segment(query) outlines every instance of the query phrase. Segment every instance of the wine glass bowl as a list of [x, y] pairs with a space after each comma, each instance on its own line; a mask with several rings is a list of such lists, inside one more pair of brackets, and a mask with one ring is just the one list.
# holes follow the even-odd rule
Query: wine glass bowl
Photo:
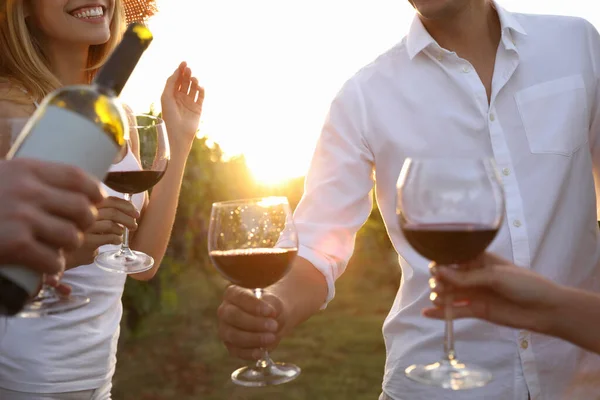
[[[120, 168], [121, 163], [114, 166], [104, 180], [104, 184], [114, 191], [124, 194], [124, 199], [130, 201], [133, 194], [145, 192], [155, 186], [162, 178], [166, 172], [170, 158], [170, 149], [165, 124], [161, 118], [145, 114], [137, 114], [135, 118], [135, 124], [130, 125], [129, 129], [139, 138], [138, 143], [139, 160], [137, 165]], [[154, 266], [154, 260], [150, 255], [129, 248], [129, 230], [125, 227], [123, 243], [119, 249], [101, 253], [94, 259], [97, 266], [110, 272], [129, 274], [138, 273], [148, 270]], [[133, 151], [130, 145], [128, 151]]]
[[[500, 228], [504, 213], [504, 195], [501, 182], [493, 160], [484, 158], [434, 158], [410, 159], [405, 161], [397, 183], [397, 213], [400, 227], [407, 242], [418, 254], [436, 264], [456, 267], [474, 260], [491, 244]], [[451, 309], [453, 296], [447, 294], [444, 299], [446, 311], [446, 331], [444, 344], [445, 356], [441, 361], [427, 365], [412, 365], [404, 371], [410, 379], [426, 384], [454, 390], [470, 389], [486, 385], [493, 378], [490, 372], [480, 367], [459, 362], [455, 352]]]
[[[261, 198], [214, 203], [212, 208], [208, 240], [208, 248], [211, 261], [224, 278], [236, 285], [252, 290], [257, 298], [261, 298], [266, 288], [282, 279], [289, 270], [298, 250], [297, 232], [294, 226], [290, 207], [285, 196]], [[271, 360], [266, 350], [263, 350], [263, 357], [253, 366], [249, 366], [238, 369], [232, 375], [232, 381], [238, 385], [254, 387], [282, 384], [295, 379], [300, 373], [300, 368], [292, 364], [284, 363], [276, 363]]]

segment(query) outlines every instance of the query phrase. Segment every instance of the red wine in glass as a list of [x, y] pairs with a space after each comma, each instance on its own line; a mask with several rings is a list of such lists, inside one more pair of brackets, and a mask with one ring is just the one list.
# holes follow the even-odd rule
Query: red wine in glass
[[[421, 256], [439, 265], [457, 266], [474, 260], [485, 251], [497, 234], [504, 214], [504, 196], [500, 179], [492, 159], [482, 158], [449, 158], [410, 158], [405, 161], [397, 185], [397, 213], [400, 227], [407, 242]], [[411, 365], [405, 371], [406, 377], [421, 383], [454, 390], [463, 390], [485, 386], [493, 377], [486, 369], [459, 361], [454, 347], [453, 324], [451, 311], [452, 297], [447, 294], [444, 298], [446, 307], [446, 319], [443, 360], [426, 365]]]
[[[125, 200], [130, 201], [133, 194], [145, 192], [155, 186], [162, 178], [166, 172], [170, 156], [170, 150], [166, 128], [163, 120], [152, 115], [140, 114], [135, 116], [136, 124], [128, 128], [132, 131], [131, 135], [138, 135], [140, 169], [119, 171], [111, 170], [105, 178], [104, 184], [116, 192], [123, 193]], [[129, 230], [125, 227], [123, 242], [119, 249], [101, 253], [95, 258], [95, 262], [98, 267], [111, 272], [127, 274], [139, 273], [151, 269], [154, 264], [154, 260], [150, 255], [129, 248]]]
[[209, 253], [211, 261], [224, 277], [234, 284], [248, 289], [265, 288], [279, 281], [287, 272], [297, 253], [297, 249], [279, 248], [252, 248], [246, 249], [227, 250], [225, 251], [214, 250]]
[[463, 264], [473, 260], [483, 253], [495, 237], [498, 231], [497, 227], [475, 224], [462, 223], [436, 224], [404, 224], [401, 217], [401, 228], [409, 244], [423, 257], [433, 261], [439, 265]]
[[152, 171], [141, 170], [137, 171], [125, 171], [109, 172], [103, 183], [116, 192], [134, 194], [144, 192], [148, 190], [158, 183], [166, 171], [167, 170], [157, 171]]
[[[267, 197], [266, 198], [237, 200], [214, 203], [212, 207], [208, 241], [208, 248], [210, 259], [222, 276], [234, 284], [252, 290], [257, 298], [261, 298], [265, 289], [282, 279], [289, 270], [298, 250], [298, 238], [292, 217], [292, 213], [286, 197]], [[300, 368], [293, 364], [272, 361], [267, 350], [263, 348], [263, 356], [256, 364], [243, 367], [233, 372], [231, 378], [235, 384], [250, 387], [258, 387], [281, 384], [294, 380], [301, 372]]]

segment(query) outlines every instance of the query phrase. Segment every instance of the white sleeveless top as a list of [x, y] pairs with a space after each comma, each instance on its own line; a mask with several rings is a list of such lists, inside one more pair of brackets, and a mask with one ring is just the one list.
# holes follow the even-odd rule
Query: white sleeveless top
[[[115, 370], [117, 345], [119, 336], [122, 311], [121, 297], [123, 292], [126, 275], [105, 271], [92, 264], [65, 271], [63, 282], [72, 286], [72, 293], [85, 295], [91, 299], [88, 305], [62, 314], [29, 319], [9, 318], [0, 318], [0, 387], [8, 390], [39, 393], [56, 393], [94, 389], [100, 387], [112, 378]], [[132, 152], [128, 151], [126, 155], [119, 163], [112, 166], [110, 170], [131, 170], [140, 168]], [[144, 194], [140, 193], [132, 196], [133, 203], [139, 211], [143, 205]], [[122, 194], [118, 193], [103, 185], [108, 195], [123, 198]], [[109, 244], [100, 248], [100, 252], [119, 248]]]

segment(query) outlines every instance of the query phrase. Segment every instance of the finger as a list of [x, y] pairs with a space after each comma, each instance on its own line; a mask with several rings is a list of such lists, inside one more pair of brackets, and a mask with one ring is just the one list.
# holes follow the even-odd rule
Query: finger
[[217, 312], [219, 319], [229, 325], [244, 331], [253, 332], [277, 332], [278, 328], [278, 323], [273, 319], [253, 316], [243, 311], [235, 305], [225, 302], [219, 307]]
[[98, 210], [98, 221], [110, 221], [122, 225], [126, 227], [131, 231], [136, 230], [138, 226], [135, 219], [119, 210], [112, 208], [103, 208]]
[[124, 232], [124, 228], [120, 225], [110, 220], [98, 220], [86, 233], [95, 234], [111, 234], [121, 236]]
[[202, 105], [205, 97], [205, 89], [201, 86], [198, 87], [198, 92], [196, 100], [196, 102], [198, 105]]
[[57, 217], [62, 217], [72, 222], [81, 230], [86, 230], [96, 221], [97, 210], [84, 195], [46, 185], [40, 185], [35, 189], [31, 189], [33, 196], [29, 197], [32, 200], [43, 210]]
[[33, 160], [26, 160], [31, 163], [30, 168], [39, 179], [46, 184], [55, 187], [84, 195], [87, 199], [93, 203], [98, 203], [103, 200], [104, 195], [100, 188], [99, 182], [81, 170], [75, 167], [56, 163], [45, 163], [33, 162]]
[[438, 278], [433, 277], [431, 278], [430, 278], [428, 282], [430, 290], [433, 291], [440, 293], [440, 294], [443, 293], [446, 288], [445, 286], [446, 286], [442, 280]]
[[118, 197], [112, 197], [112, 196], [105, 199], [102, 203], [98, 205], [98, 210], [106, 208], [112, 208], [118, 210], [127, 215], [133, 218], [140, 218], [140, 213], [131, 202]]
[[12, 246], [13, 252], [9, 255], [8, 264], [15, 264], [25, 266], [42, 273], [49, 274], [59, 274], [64, 268], [64, 260], [58, 249], [49, 246], [32, 238], [25, 238], [17, 241]]
[[190, 99], [194, 102], [196, 101], [196, 97], [198, 93], [199, 89], [199, 83], [197, 78], [196, 77], [192, 77], [188, 95]]
[[219, 330], [219, 336], [223, 342], [228, 343], [238, 348], [245, 349], [251, 349], [265, 347], [270, 345], [276, 342], [276, 336], [272, 333], [264, 333], [248, 332], [226, 325], [220, 325]]
[[103, 234], [99, 235], [95, 234], [87, 234], [85, 240], [86, 248], [95, 249], [99, 248], [100, 246], [109, 245], [119, 245], [123, 242], [123, 238], [121, 235], [111, 234]]
[[49, 274], [44, 274], [44, 284], [48, 285], [49, 286], [54, 287], [58, 286], [60, 282], [60, 278], [58, 274], [54, 274], [48, 275]]
[[169, 95], [173, 95], [179, 88], [181, 84], [181, 76], [182, 74], [181, 65], [180, 65], [167, 80], [164, 87], [163, 96], [168, 94]]
[[474, 259], [462, 264], [456, 265], [457, 269], [465, 271], [466, 270], [470, 270], [475, 269], [482, 268], [486, 265], [484, 265], [485, 254], [482, 253], [479, 255]]
[[260, 348], [252, 349], [244, 349], [238, 348], [231, 344], [225, 343], [225, 345], [231, 357], [239, 358], [244, 360], [253, 361], [259, 360], [262, 356], [262, 352]]
[[436, 270], [436, 277], [438, 280], [445, 281], [454, 286], [461, 288], [487, 287], [489, 288], [494, 286], [497, 272], [495, 266], [490, 266], [490, 267], [467, 270], [454, 269], [443, 267], [438, 267]]
[[233, 285], [230, 285], [225, 291], [224, 298], [224, 302], [228, 302], [238, 307], [247, 313], [255, 316], [259, 316], [276, 318], [278, 313], [273, 306], [255, 297], [250, 290]]
[[80, 247], [83, 242], [83, 235], [74, 224], [69, 221], [56, 217], [53, 215], [45, 213], [37, 208], [22, 205], [15, 212], [18, 219], [32, 228], [34, 237], [44, 242], [51, 247], [58, 248], [63, 248], [70, 250]]
[[71, 286], [66, 284], [60, 283], [55, 287], [57, 293], [61, 296], [63, 297], [67, 297], [71, 294], [72, 290]]
[[182, 75], [181, 82], [179, 89], [179, 93], [180, 92], [186, 95], [188, 94], [191, 82], [191, 69], [187, 67], [185, 67], [185, 68]]
[[[475, 315], [472, 309], [468, 306], [464, 306], [460, 307], [453, 307], [451, 312], [453, 319], [475, 318]], [[428, 318], [437, 319], [445, 319], [445, 309], [438, 307], [433, 307], [431, 308], [427, 308], [422, 311], [422, 315]]]

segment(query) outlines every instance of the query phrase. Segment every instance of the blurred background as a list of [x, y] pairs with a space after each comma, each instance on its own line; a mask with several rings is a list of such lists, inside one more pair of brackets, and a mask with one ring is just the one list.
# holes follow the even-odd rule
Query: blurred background
[[[206, 101], [198, 136], [189, 159], [170, 246], [157, 277], [149, 283], [128, 280], [123, 300], [125, 308], [113, 397], [119, 399], [159, 400], [166, 399], [252, 400], [265, 399], [378, 399], [386, 354], [380, 329], [401, 281], [398, 263], [376, 208], [359, 234], [355, 253], [344, 276], [338, 281], [337, 296], [327, 309], [296, 330], [273, 354], [273, 359], [292, 362], [304, 369], [300, 378], [286, 385], [264, 389], [237, 388], [229, 382], [230, 372], [246, 363], [230, 358], [216, 336], [216, 312], [225, 283], [207, 259], [206, 240], [211, 203], [217, 201], [266, 195], [286, 195], [294, 207], [302, 195], [304, 176], [330, 103], [342, 84], [362, 67], [401, 40], [410, 27], [414, 12], [407, 0], [178, 0], [157, 0], [159, 12], [148, 24], [156, 37], [121, 96], [137, 112], [160, 113], [160, 96], [166, 79], [184, 59], [206, 89]], [[596, 3], [588, 0], [499, 0], [500, 4], [511, 11], [582, 16], [600, 27], [600, 13], [594, 13]]]

